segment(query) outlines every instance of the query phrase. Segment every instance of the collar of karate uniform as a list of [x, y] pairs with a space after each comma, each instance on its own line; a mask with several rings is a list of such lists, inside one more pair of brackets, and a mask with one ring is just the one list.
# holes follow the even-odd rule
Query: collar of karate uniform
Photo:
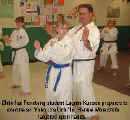
[[95, 25], [94, 22], [91, 22], [85, 26], [89, 29], [93, 27]]
[[[90, 29], [94, 26], [95, 26], [94, 22], [91, 22], [85, 26], [89, 29]], [[81, 28], [83, 30], [84, 29], [82, 24], [81, 23], [78, 27], [76, 32], [78, 32]]]
[[17, 31], [23, 30], [25, 28], [16, 28]]
[[82, 26], [84, 25], [81, 24], [77, 25], [74, 29], [74, 33], [76, 34], [81, 28], [82, 30]]

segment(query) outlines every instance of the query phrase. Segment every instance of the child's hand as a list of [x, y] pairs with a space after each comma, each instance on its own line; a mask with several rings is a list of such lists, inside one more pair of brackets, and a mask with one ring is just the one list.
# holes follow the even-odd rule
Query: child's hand
[[35, 49], [39, 49], [40, 47], [40, 41], [39, 40], [35, 40], [34, 43], [34, 47]]
[[4, 46], [0, 45], [0, 49], [2, 49], [2, 47]]
[[48, 88], [48, 82], [45, 82], [45, 88]]
[[53, 33], [53, 26], [51, 25], [44, 25], [43, 27], [47, 32], [48, 34], [52, 35]]
[[9, 38], [10, 39], [6, 40], [6, 43], [9, 44], [13, 41]]
[[54, 40], [53, 40], [48, 41], [50, 42], [50, 46], [54, 46], [54, 45], [56, 41]]
[[8, 44], [10, 44], [12, 41], [9, 37], [8, 35], [5, 35], [1, 38]]
[[108, 30], [103, 30], [104, 33], [108, 33]]
[[104, 31], [102, 30], [104, 29], [99, 29], [100, 32]]
[[7, 35], [5, 35], [1, 38], [5, 41], [8, 41], [9, 40], [9, 36]]

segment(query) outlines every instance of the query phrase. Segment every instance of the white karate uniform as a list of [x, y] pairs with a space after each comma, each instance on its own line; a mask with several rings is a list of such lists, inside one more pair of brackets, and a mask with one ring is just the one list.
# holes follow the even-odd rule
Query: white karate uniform
[[[118, 51], [117, 50], [117, 43], [115, 42], [104, 42], [101, 48], [100, 53], [100, 65], [101, 67], [105, 67], [105, 66], [107, 62], [107, 60], [109, 56], [110, 55], [112, 62], [111, 69], [118, 69], [117, 56]], [[117, 39], [118, 32], [117, 28], [113, 27], [115, 28], [109, 29], [107, 26], [106, 29], [105, 27], [101, 33], [101, 37], [102, 37], [104, 41], [116, 41]], [[106, 30], [110, 32], [106, 33], [103, 31]]]
[[[94, 69], [95, 60], [92, 60], [88, 61], [75, 61], [74, 64], [74, 70], [73, 75], [74, 83], [73, 96], [73, 100], [75, 101], [80, 99], [81, 101], [86, 100], [90, 102], [95, 102], [94, 92], [92, 86], [92, 81], [93, 77]], [[89, 39], [92, 49], [92, 51], [88, 50], [84, 45], [82, 38], [83, 30], [85, 28], [80, 28], [82, 29], [78, 30], [82, 25], [80, 25], [76, 26], [69, 31], [70, 36], [73, 38], [74, 48], [75, 46], [75, 52], [74, 59], [92, 59], [96, 57], [96, 52], [99, 46], [100, 38], [100, 33], [96, 25], [92, 22], [85, 26], [88, 28], [89, 32], [88, 41]], [[84, 117], [91, 117], [95, 115], [96, 115], [95, 109], [94, 110], [93, 112], [84, 112], [82, 113], [86, 116]], [[94, 107], [96, 106], [83, 105], [80, 107], [84, 108], [96, 108]]]
[[[2, 57], [0, 53], [0, 71], [0, 72], [4, 72], [3, 71], [2, 58], [1, 57]], [[4, 49], [4, 45], [1, 41], [0, 43], [0, 47], [1, 45], [0, 49], [1, 53]]]
[[[68, 67], [61, 68], [62, 71], [60, 80], [57, 87], [56, 91], [53, 91], [54, 86], [56, 81], [57, 76], [59, 72], [59, 69], [57, 68], [52, 67], [50, 74], [50, 77], [48, 83], [48, 88], [46, 88], [46, 100], [49, 101], [60, 101], [65, 102], [67, 100], [68, 102], [72, 100], [72, 70], [71, 65], [72, 60], [73, 56], [73, 47], [72, 40], [67, 36], [66, 36], [61, 40], [59, 42], [57, 38], [53, 38], [54, 42], [55, 41], [57, 42], [53, 45], [55, 46], [50, 46], [50, 43], [48, 42], [43, 49], [41, 47], [40, 50], [35, 50], [35, 57], [39, 60], [45, 62], [52, 61], [56, 63], [57, 64], [70, 64]], [[68, 111], [69, 112], [64, 112], [64, 114], [69, 115], [73, 114], [72, 113]], [[70, 107], [65, 105], [60, 107], [66, 107]], [[54, 109], [54, 105], [52, 106], [47, 106], [49, 107], [53, 107]], [[51, 113], [48, 114], [52, 114], [52, 111]], [[57, 107], [56, 105], [55, 107]]]
[[2, 26], [0, 24], [0, 40], [2, 37]]
[[130, 80], [130, 65], [129, 67], [129, 82]]
[[[1, 57], [1, 53], [0, 55], [0, 72], [3, 72], [3, 67]], [[0, 51], [3, 51], [4, 50], [4, 46], [2, 42], [0, 42], [0, 47], [1, 45]], [[2, 26], [0, 26], [0, 40], [2, 37]]]
[[[21, 48], [23, 49], [21, 49], [17, 51], [16, 50], [16, 54], [13, 65], [12, 77], [13, 81], [13, 85], [18, 85], [19, 83], [19, 77], [21, 77], [21, 85], [23, 92], [27, 93], [30, 92], [30, 78], [29, 63], [29, 58], [26, 48], [23, 48], [21, 47], [25, 47], [29, 42], [29, 38], [26, 32], [23, 28], [19, 28], [21, 29], [17, 29], [12, 32], [11, 37], [12, 42], [11, 42], [10, 46], [13, 48]], [[12, 52], [12, 59], [14, 56], [14, 52]]]

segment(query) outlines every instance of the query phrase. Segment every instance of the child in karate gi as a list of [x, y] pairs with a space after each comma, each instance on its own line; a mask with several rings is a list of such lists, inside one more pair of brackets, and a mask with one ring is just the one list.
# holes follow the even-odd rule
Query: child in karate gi
[[22, 17], [17, 17], [15, 21], [16, 23], [17, 29], [14, 30], [11, 35], [9, 39], [8, 36], [5, 38], [6, 44], [12, 47], [12, 57], [13, 67], [12, 74], [13, 84], [12, 88], [18, 88], [19, 86], [19, 77], [21, 77], [21, 84], [22, 90], [21, 95], [30, 95], [30, 79], [29, 62], [29, 58], [28, 53], [26, 49], [26, 47], [29, 42], [29, 38], [24, 28], [24, 18]]
[[130, 87], [130, 65], [128, 69], [129, 74], [128, 78], [129, 76], [129, 82], [124, 86], [129, 87]]
[[113, 76], [117, 76], [117, 72], [119, 67], [118, 65], [117, 58], [117, 53], [118, 53], [117, 49], [117, 45], [116, 41], [117, 43], [118, 30], [115, 26], [115, 21], [109, 20], [107, 24], [107, 28], [106, 26], [101, 32], [101, 37], [102, 37], [104, 41], [101, 49], [100, 56], [100, 65], [97, 70], [99, 71], [103, 70], [107, 62], [109, 56], [111, 57], [112, 65], [111, 64], [112, 74]]
[[[4, 76], [3, 71], [2, 58], [1, 59], [2, 56], [1, 55], [4, 49], [4, 45], [2, 41], [0, 41], [0, 78], [3, 78]], [[0, 39], [2, 39], [2, 26], [0, 26]]]
[[[41, 61], [46, 62], [50, 61], [50, 65], [48, 69], [45, 82], [46, 92], [46, 100], [49, 101], [61, 101], [63, 102], [68, 101], [68, 102], [72, 100], [72, 71], [71, 64], [73, 56], [73, 50], [72, 41], [68, 35], [66, 34], [67, 32], [67, 24], [65, 23], [59, 23], [56, 28], [58, 35], [54, 38], [53, 38], [47, 43], [43, 49], [40, 46], [40, 42], [37, 40], [35, 41], [34, 46], [36, 48], [35, 55], [36, 58]], [[65, 112], [62, 112], [67, 115], [71, 115], [72, 113], [69, 111]], [[60, 106], [62, 108], [66, 107], [64, 108], [70, 107], [65, 104]], [[50, 114], [49, 112], [48, 114]], [[72, 119], [71, 117], [70, 119]]]

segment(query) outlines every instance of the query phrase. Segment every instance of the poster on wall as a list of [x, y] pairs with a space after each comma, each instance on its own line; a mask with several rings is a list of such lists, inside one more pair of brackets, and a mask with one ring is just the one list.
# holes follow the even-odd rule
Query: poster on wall
[[39, 17], [40, 19], [40, 15], [42, 15], [42, 14], [41, 10], [42, 12], [42, 7], [41, 7], [43, 4], [41, 0], [21, 0], [20, 3], [21, 16], [24, 16], [25, 18], [25, 23], [29, 25], [35, 25], [33, 24], [39, 25], [40, 24]]
[[14, 15], [14, 5], [13, 7], [14, 3], [14, 0], [0, 0], [0, 18], [12, 18]]
[[25, 18], [26, 25], [39, 25], [48, 24], [46, 23], [50, 24], [55, 23], [57, 14], [62, 13], [64, 13], [64, 0], [20, 0], [20, 4], [21, 16], [24, 16]]
[[68, 19], [76, 19], [78, 15], [78, 7], [77, 6], [73, 8], [72, 9], [71, 11], [68, 11], [70, 12], [66, 15]]

